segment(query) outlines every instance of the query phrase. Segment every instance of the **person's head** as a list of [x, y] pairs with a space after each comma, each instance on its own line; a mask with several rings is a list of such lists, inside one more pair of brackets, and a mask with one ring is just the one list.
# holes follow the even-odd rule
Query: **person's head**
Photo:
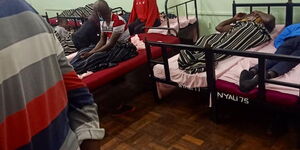
[[99, 17], [103, 18], [105, 21], [106, 19], [106, 21], [111, 19], [111, 8], [110, 8], [105, 0], [98, 0], [98, 1], [94, 3], [93, 10], [95, 14]]
[[67, 19], [63, 18], [58, 18], [58, 25], [65, 28], [69, 25], [68, 24]]
[[276, 20], [274, 16], [270, 14], [265, 13], [260, 11], [254, 11], [252, 12], [254, 15], [258, 15], [262, 20], [262, 22], [266, 28], [269, 32], [272, 32], [275, 27], [275, 22]]

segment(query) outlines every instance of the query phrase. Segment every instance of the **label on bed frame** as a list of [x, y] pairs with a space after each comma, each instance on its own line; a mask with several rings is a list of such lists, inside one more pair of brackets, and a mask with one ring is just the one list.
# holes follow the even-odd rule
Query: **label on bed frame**
[[217, 92], [217, 97], [223, 99], [229, 100], [242, 103], [247, 104], [249, 104], [249, 99], [244, 97], [239, 96], [232, 94], [225, 93], [221, 92]]

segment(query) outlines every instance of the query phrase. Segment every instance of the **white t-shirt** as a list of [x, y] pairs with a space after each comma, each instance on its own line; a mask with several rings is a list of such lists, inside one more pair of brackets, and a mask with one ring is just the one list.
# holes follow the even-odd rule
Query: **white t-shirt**
[[66, 38], [69, 34], [69, 33], [65, 28], [60, 26], [56, 26], [55, 29], [55, 30], [62, 38]]
[[100, 21], [100, 25], [101, 31], [102, 32], [108, 37], [108, 41], [110, 39], [113, 33], [121, 33], [121, 35], [118, 40], [120, 42], [127, 42], [129, 40], [130, 36], [129, 30], [128, 30], [126, 21], [120, 16], [116, 15], [117, 14], [112, 14], [112, 18], [110, 23], [111, 24], [107, 25], [106, 21]]

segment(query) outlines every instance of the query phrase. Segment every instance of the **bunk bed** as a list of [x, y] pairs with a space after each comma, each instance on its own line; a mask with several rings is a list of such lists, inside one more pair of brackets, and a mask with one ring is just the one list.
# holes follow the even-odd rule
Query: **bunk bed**
[[[179, 69], [177, 60], [179, 55], [176, 55], [170, 58], [165, 58], [164, 62], [160, 64], [152, 63], [151, 57], [149, 59], [150, 65], [153, 66], [153, 71], [151, 68], [151, 76], [152, 80], [156, 81], [155, 84], [156, 84], [154, 92], [155, 98], [157, 100], [161, 99], [165, 95], [171, 92], [175, 87], [179, 87], [188, 89], [196, 91], [207, 90], [207, 77], [206, 72], [193, 74], [189, 74]], [[218, 78], [226, 72], [230, 68], [237, 64], [237, 63], [243, 59], [239, 57], [231, 57], [230, 59], [226, 59], [219, 62], [216, 68], [216, 77]], [[284, 27], [284, 25], [276, 25], [276, 27], [271, 34], [272, 40], [276, 37]], [[268, 45], [268, 44], [272, 42], [268, 42], [256, 47], [250, 49], [246, 51], [257, 51]], [[286, 25], [290, 24], [291, 17], [289, 17], [290, 12], [286, 12]], [[286, 2], [281, 4], [276, 4], [276, 7], [286, 8], [287, 6]], [[236, 3], [232, 4], [236, 6]], [[235, 8], [233, 12], [235, 14]]]
[[[67, 22], [70, 27], [76, 30], [81, 27], [81, 26], [88, 18], [92, 13], [93, 9], [93, 4], [89, 4], [84, 7], [81, 7], [74, 9], [65, 10], [60, 13], [56, 13], [56, 17], [49, 18], [47, 11], [44, 16], [43, 14], [42, 17], [44, 17], [50, 25], [55, 26], [59, 25], [58, 24], [58, 18], [62, 18], [67, 19], [68, 22]], [[117, 7], [112, 9], [112, 12], [121, 15], [127, 14], [127, 12], [121, 7]]]
[[[286, 75], [287, 76], [277, 78], [274, 80], [267, 80], [264, 78], [265, 72], [264, 67], [265, 63], [265, 59], [272, 59], [292, 61], [300, 62], [300, 57], [269, 54], [274, 52], [273, 41], [262, 45], [251, 50], [245, 51], [244, 52], [220, 49], [204, 48], [193, 46], [178, 44], [166, 44], [154, 42], [146, 42], [147, 50], [153, 46], [157, 46], [166, 48], [196, 50], [205, 52], [206, 63], [207, 71], [202, 76], [194, 78], [190, 83], [197, 83], [202, 82], [202, 86], [194, 88], [189, 88], [192, 90], [205, 90], [209, 92], [210, 102], [214, 116], [214, 120], [217, 121], [218, 115], [218, 109], [219, 103], [229, 101], [242, 104], [267, 104], [277, 108], [291, 110], [290, 108], [296, 108], [296, 110], [300, 107], [299, 98], [299, 91], [300, 85], [294, 83], [299, 83], [296, 76], [300, 74], [299, 69], [299, 65]], [[167, 56], [163, 54], [165, 57], [162, 62], [155, 61], [150, 57], [148, 57], [148, 61], [151, 73], [150, 76], [153, 82], [153, 90], [156, 100], [159, 100], [159, 87], [158, 89], [155, 83], [180, 87], [180, 83], [173, 80], [174, 76], [172, 69], [172, 58], [168, 60]], [[258, 89], [253, 90], [249, 93], [242, 93], [237, 86], [239, 74], [243, 69], [249, 69], [249, 65], [253, 65], [253, 59], [244, 58], [247, 57], [255, 58], [259, 60], [259, 74], [260, 78]], [[290, 25], [293, 21], [293, 8], [300, 6], [298, 3], [293, 3], [289, 1], [288, 3], [282, 3], [238, 4], [233, 1], [233, 15], [235, 15], [237, 7], [250, 7], [250, 11], [252, 11], [253, 7], [266, 7], [269, 14], [272, 7], [283, 7], [286, 11], [285, 25]], [[216, 68], [215, 67], [213, 55], [217, 53], [229, 55], [234, 57], [219, 62]], [[275, 31], [272, 35], [273, 38], [276, 37], [283, 27], [277, 25]], [[284, 86], [286, 88], [279, 88], [277, 85]], [[157, 72], [163, 72], [161, 77]], [[190, 79], [185, 75], [186, 81]], [[182, 77], [181, 73], [176, 76]], [[265, 83], [269, 83], [267, 87]], [[271, 85], [269, 84], [277, 84], [275, 85]]]

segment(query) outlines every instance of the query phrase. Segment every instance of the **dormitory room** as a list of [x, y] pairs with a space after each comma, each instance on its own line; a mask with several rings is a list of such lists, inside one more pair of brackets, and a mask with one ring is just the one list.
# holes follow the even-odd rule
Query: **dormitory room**
[[300, 9], [300, 0], [50, 0], [0, 0], [0, 150], [300, 150]]

